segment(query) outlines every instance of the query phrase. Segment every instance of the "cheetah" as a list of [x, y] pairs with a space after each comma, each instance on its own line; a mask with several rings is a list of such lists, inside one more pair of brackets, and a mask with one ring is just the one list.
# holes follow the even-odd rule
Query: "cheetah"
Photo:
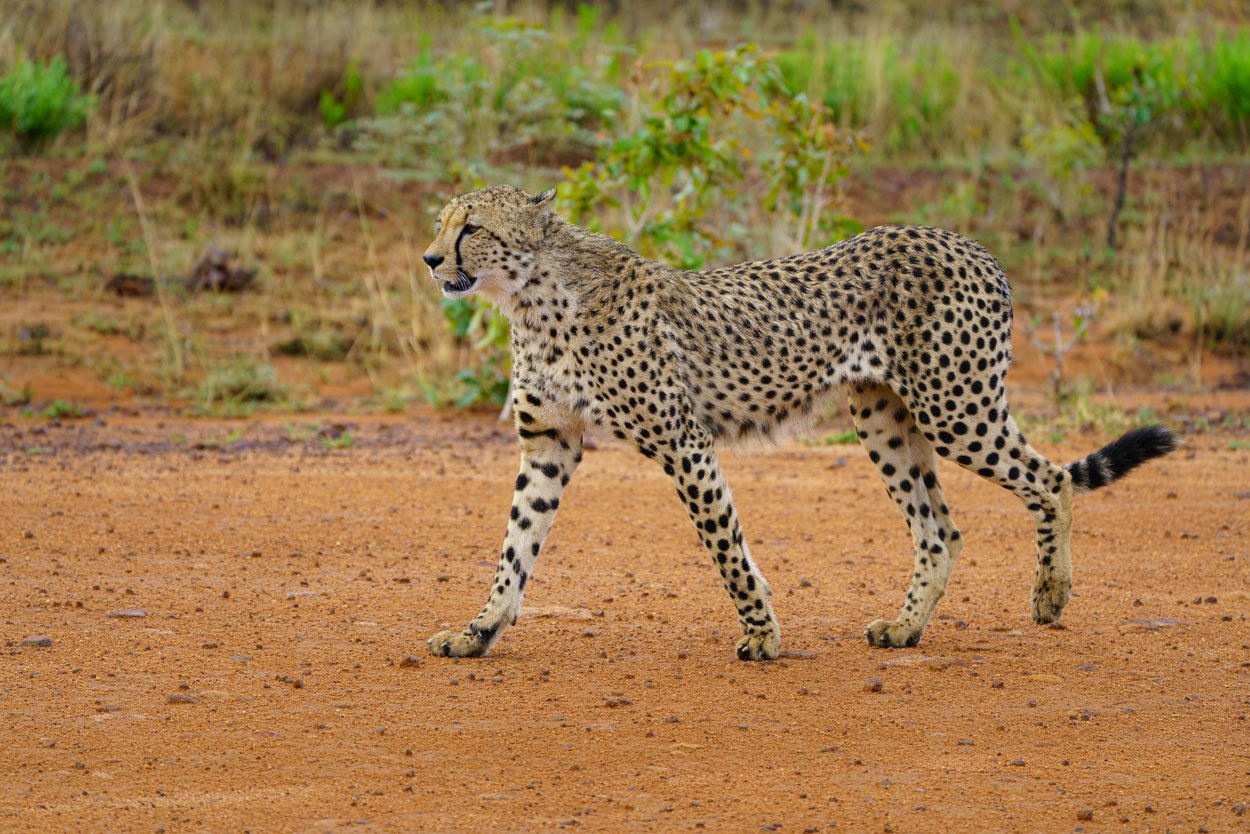
[[1072, 576], [1070, 545], [1073, 496], [1112, 483], [1140, 464], [1176, 449], [1178, 438], [1162, 425], [1136, 429], [1076, 463], [1057, 467], [1029, 445], [1007, 409], [1004, 380], [1011, 358], [1012, 296], [1003, 269], [984, 247], [955, 233], [929, 227], [881, 226], [819, 251], [699, 272], [683, 271], [645, 258], [615, 239], [581, 229], [554, 212], [555, 190], [532, 196], [511, 186], [495, 186], [455, 198], [441, 210], [424, 262], [448, 299], [477, 294], [495, 304], [511, 323], [512, 405], [520, 449], [520, 468], [499, 561], [485, 606], [464, 630], [439, 632], [427, 642], [434, 656], [483, 656], [517, 618], [525, 589], [562, 497], [583, 455], [583, 433], [591, 426], [603, 427], [664, 468], [718, 568], [742, 628], [735, 652], [743, 660], [774, 660], [780, 651], [780, 633], [769, 586], [752, 556], [717, 457], [717, 443], [769, 435], [844, 390], [859, 437], [910, 530], [915, 555], [910, 587], [897, 618], [868, 623], [865, 638], [875, 648], [917, 646], [964, 544], [938, 482], [938, 457], [948, 459], [1017, 494], [1036, 522], [1036, 568], [1031, 615], [1038, 624], [1055, 622], [1068, 602]]

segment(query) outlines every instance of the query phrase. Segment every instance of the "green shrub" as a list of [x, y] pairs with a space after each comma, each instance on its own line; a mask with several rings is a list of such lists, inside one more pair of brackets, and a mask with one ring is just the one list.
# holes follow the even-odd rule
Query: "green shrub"
[[23, 150], [35, 150], [43, 147], [64, 131], [80, 127], [85, 121], [92, 104], [91, 97], [82, 94], [76, 82], [69, 76], [65, 60], [58, 56], [45, 66], [25, 59], [0, 78], [0, 128], [12, 133]]
[[[635, 129], [602, 148], [596, 161], [566, 172], [563, 203], [572, 218], [595, 229], [603, 228], [602, 208], [618, 208], [621, 216], [614, 231], [647, 256], [662, 258], [682, 268], [701, 269], [708, 261], [747, 257], [779, 247], [789, 251], [827, 245], [857, 228], [838, 216], [838, 182], [847, 174], [846, 160], [860, 147], [834, 127], [829, 109], [801, 94], [791, 94], [776, 63], [748, 45], [731, 50], [698, 52], [693, 59], [655, 64], [659, 71], [650, 89], [630, 108], [643, 113]], [[766, 240], [750, 235], [761, 201], [751, 190], [760, 185], [764, 187], [763, 209], [787, 216], [787, 240]]]

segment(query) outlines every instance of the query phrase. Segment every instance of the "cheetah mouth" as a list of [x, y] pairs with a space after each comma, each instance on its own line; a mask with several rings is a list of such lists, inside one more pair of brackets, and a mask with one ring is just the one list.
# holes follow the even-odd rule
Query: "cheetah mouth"
[[454, 279], [445, 280], [441, 289], [445, 295], [456, 295], [468, 292], [477, 283], [477, 278], [458, 268]]

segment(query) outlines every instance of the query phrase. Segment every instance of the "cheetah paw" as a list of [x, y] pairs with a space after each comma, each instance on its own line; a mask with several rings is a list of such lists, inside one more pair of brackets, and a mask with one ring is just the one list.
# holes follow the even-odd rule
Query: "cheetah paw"
[[1049, 624], [1058, 620], [1070, 597], [1070, 585], [1066, 583], [1051, 582], [1043, 584], [1034, 588], [1032, 600], [1033, 618], [1036, 624]]
[[449, 631], [443, 631], [433, 636], [427, 641], [431, 654], [442, 657], [478, 657], [486, 653], [487, 643], [478, 635], [470, 631], [459, 632]]
[[918, 644], [923, 633], [923, 628], [896, 621], [876, 620], [868, 625], [864, 631], [868, 642], [871, 646], [885, 648], [913, 647]]
[[762, 634], [751, 634], [745, 635], [738, 641], [736, 649], [737, 656], [740, 660], [749, 661], [775, 660], [778, 656], [780, 649], [780, 635], [774, 632]]

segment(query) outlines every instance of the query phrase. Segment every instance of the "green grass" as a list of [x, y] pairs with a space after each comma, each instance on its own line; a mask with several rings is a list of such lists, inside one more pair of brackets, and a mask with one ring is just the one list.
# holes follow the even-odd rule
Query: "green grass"
[[355, 438], [351, 431], [347, 430], [339, 434], [326, 434], [318, 437], [318, 441], [321, 446], [328, 450], [344, 450], [349, 448], [353, 445]]
[[1142, 86], [1162, 103], [1154, 115], [1159, 127], [1150, 138], [1153, 153], [1169, 154], [1196, 147], [1243, 152], [1250, 120], [1250, 27], [1199, 35], [1196, 31], [1154, 37], [1097, 28], [1061, 34], [1016, 31], [1012, 37], [975, 38], [966, 30], [935, 29], [924, 31], [872, 31], [857, 35], [808, 30], [775, 57], [789, 85], [826, 103], [841, 126], [867, 129], [879, 155], [950, 158], [1026, 151], [1023, 132], [1010, 130], [1011, 124], [1040, 123], [1043, 131], [1066, 125], [1086, 125], [1108, 146], [1117, 138], [1105, 112], [1107, 106], [1126, 99]]

